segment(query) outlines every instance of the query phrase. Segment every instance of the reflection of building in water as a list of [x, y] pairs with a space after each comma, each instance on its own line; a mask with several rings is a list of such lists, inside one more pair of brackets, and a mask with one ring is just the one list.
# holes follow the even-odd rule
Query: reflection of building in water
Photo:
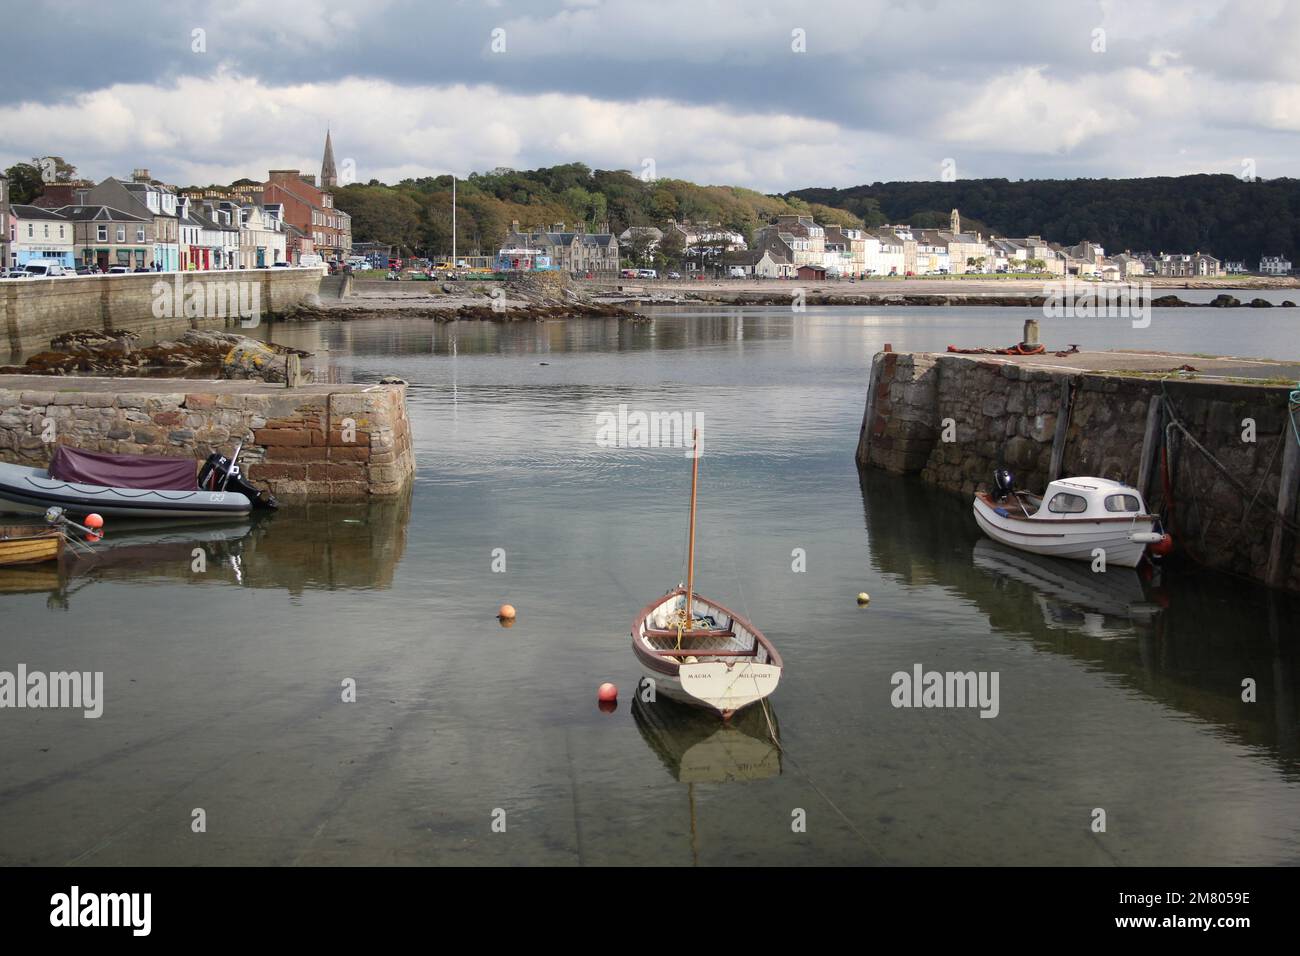
[[[933, 488], [915, 478], [897, 477], [870, 469], [859, 471], [871, 567], [911, 588], [938, 588], [974, 605], [999, 635], [1030, 641], [1037, 650], [1065, 655], [1115, 678], [1118, 684], [1134, 688], [1170, 708], [1224, 728], [1247, 744], [1273, 748], [1286, 769], [1300, 774], [1297, 687], [1300, 683], [1300, 654], [1296, 651], [1300, 599], [1218, 578], [1165, 576], [1164, 587], [1148, 595], [1132, 569], [1113, 570], [1093, 576], [1089, 565], [1023, 554], [988, 541], [975, 524], [969, 499]], [[1247, 676], [1256, 681], [1257, 704], [1241, 700], [1241, 680]]]
[[284, 589], [293, 595], [309, 589], [388, 588], [405, 550], [411, 495], [410, 488], [397, 499], [374, 499], [366, 503], [309, 505], [221, 524], [194, 522], [114, 522], [89, 554], [69, 552], [63, 562], [12, 574], [0, 568], [0, 594], [49, 592], [53, 604], [66, 606], [76, 592], [98, 580], [181, 583], [197, 586], [231, 585], [255, 588]]
[[[715, 713], [673, 702], [660, 694], [654, 702], [643, 701], [639, 686], [631, 707], [638, 730], [675, 779], [683, 783], [748, 781], [776, 776], [781, 773], [781, 752], [771, 736], [761, 704], [745, 708], [725, 724]], [[780, 730], [769, 702], [773, 730]]]

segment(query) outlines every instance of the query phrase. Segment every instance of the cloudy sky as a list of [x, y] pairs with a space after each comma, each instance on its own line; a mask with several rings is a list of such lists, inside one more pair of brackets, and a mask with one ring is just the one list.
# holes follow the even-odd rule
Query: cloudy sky
[[162, 4], [118, 0], [66, 17], [63, 5], [6, 22], [0, 41], [0, 164], [59, 154], [92, 179], [148, 166], [156, 177], [182, 185], [264, 177], [270, 167], [318, 171], [325, 128], [331, 125], [338, 162], [362, 181], [579, 162], [641, 172], [649, 159], [655, 175], [781, 191], [808, 186], [943, 178], [946, 161], [958, 178], [1111, 177], [1253, 170], [1258, 177], [1300, 176], [1300, 3], [1280, 0], [1060, 0], [1031, 4], [928, 0], [579, 0], [277, 3], [258, 0]]

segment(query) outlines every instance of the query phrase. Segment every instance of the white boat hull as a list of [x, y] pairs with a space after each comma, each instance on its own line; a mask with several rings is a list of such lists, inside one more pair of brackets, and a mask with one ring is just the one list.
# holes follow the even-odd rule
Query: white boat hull
[[1149, 541], [1156, 539], [1154, 519], [1146, 516], [1124, 521], [1079, 519], [1067, 520], [1028, 520], [1000, 515], [984, 501], [977, 497], [973, 509], [977, 524], [988, 537], [1003, 544], [1031, 553], [1059, 558], [1092, 562], [1098, 557], [1098, 548], [1103, 553], [1106, 567], [1136, 567], [1142, 558]]
[[655, 691], [677, 701], [714, 710], [726, 717], [770, 695], [778, 685], [783, 667], [780, 657], [770, 643], [748, 621], [714, 601], [694, 595], [691, 612], [698, 617], [711, 616], [726, 630], [715, 637], [687, 636], [681, 645], [688, 650], [683, 654], [665, 656], [661, 652], [672, 648], [676, 642], [662, 631], [667, 612], [685, 602], [682, 592], [677, 589], [643, 609], [634, 622], [632, 632], [634, 652], [646, 667], [646, 675], [655, 681]]

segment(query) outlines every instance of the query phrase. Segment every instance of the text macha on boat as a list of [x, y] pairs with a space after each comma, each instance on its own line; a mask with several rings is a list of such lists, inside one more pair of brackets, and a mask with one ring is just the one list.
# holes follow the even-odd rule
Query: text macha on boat
[[672, 589], [643, 608], [634, 619], [631, 634], [634, 654], [655, 682], [655, 689], [669, 698], [716, 711], [727, 721], [735, 712], [770, 695], [776, 688], [784, 668], [781, 657], [770, 641], [745, 618], [694, 591], [694, 552], [699, 459], [698, 428], [695, 435], [686, 584]]
[[37, 468], [0, 462], [0, 513], [42, 513], [54, 506], [78, 517], [91, 513], [122, 518], [204, 518], [244, 515], [256, 509], [276, 507], [275, 498], [245, 482], [237, 463], [242, 443], [230, 458], [216, 452], [200, 466], [194, 459], [97, 453], [60, 445], [55, 448], [48, 468]]
[[1167, 552], [1172, 539], [1159, 530], [1159, 518], [1149, 513], [1139, 491], [1118, 481], [1093, 477], [1075, 477], [1051, 481], [1042, 496], [1015, 489], [1012, 475], [1003, 468], [995, 472], [994, 490], [976, 494], [972, 508], [978, 525], [992, 540], [1031, 553], [1074, 560], [1093, 561], [1101, 552], [1107, 565], [1135, 568], [1149, 548], [1158, 555]]

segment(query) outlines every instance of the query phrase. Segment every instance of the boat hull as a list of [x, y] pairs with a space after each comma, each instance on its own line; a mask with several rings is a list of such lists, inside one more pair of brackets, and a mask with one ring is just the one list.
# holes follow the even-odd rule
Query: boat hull
[[57, 560], [61, 554], [63, 541], [61, 534], [57, 531], [44, 528], [0, 527], [0, 567], [31, 564]]
[[1106, 566], [1136, 567], [1142, 558], [1149, 541], [1155, 537], [1155, 519], [1147, 515], [1131, 519], [1039, 519], [1015, 518], [998, 514], [992, 505], [981, 496], [976, 496], [973, 507], [974, 517], [981, 530], [994, 541], [1031, 553], [1070, 560], [1093, 561], [1099, 548], [1104, 551]]
[[692, 603], [692, 615], [714, 617], [722, 626], [716, 631], [686, 631], [681, 642], [682, 653], [676, 653], [676, 632], [656, 624], [656, 616], [672, 605], [684, 602], [684, 589], [677, 589], [644, 607], [632, 624], [632, 650], [654, 682], [655, 691], [681, 703], [711, 709], [725, 718], [773, 693], [779, 683], [783, 667], [780, 655], [767, 639], [745, 619], [716, 602], [695, 594]]
[[72, 517], [82, 517], [91, 513], [117, 518], [196, 518], [245, 515], [252, 511], [253, 505], [247, 496], [236, 492], [184, 491], [117, 488], [68, 482], [51, 478], [46, 470], [0, 463], [0, 512], [42, 514], [50, 507], [61, 507]]

